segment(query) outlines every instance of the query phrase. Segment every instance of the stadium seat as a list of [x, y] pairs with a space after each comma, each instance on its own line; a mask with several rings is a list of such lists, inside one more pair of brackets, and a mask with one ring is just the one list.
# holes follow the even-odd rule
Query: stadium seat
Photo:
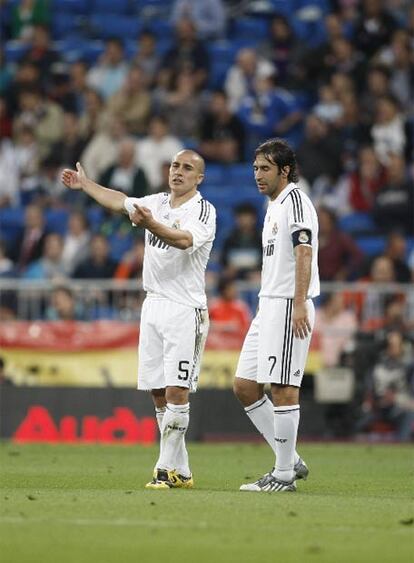
[[233, 185], [246, 185], [250, 183], [254, 186], [254, 177], [252, 165], [251, 163], [241, 163], [227, 166], [226, 175], [226, 181], [230, 182]]
[[149, 29], [158, 39], [167, 39], [172, 40], [174, 34], [173, 29], [170, 22], [166, 20], [162, 20], [155, 18], [148, 23], [145, 27]]
[[264, 18], [239, 18], [232, 23], [230, 35], [234, 39], [245, 39], [262, 40], [266, 37], [268, 32], [269, 26], [268, 20]]
[[223, 168], [220, 164], [215, 164], [207, 163], [206, 167], [204, 180], [203, 187], [207, 185], [222, 186], [222, 182], [224, 181]]
[[386, 242], [385, 237], [379, 236], [374, 236], [370, 237], [359, 237], [355, 240], [360, 249], [368, 256], [375, 256], [383, 253], [385, 248]]
[[113, 0], [92, 0], [92, 12], [98, 14], [111, 14], [116, 16], [123, 15], [127, 15], [130, 11], [131, 5], [130, 0], [116, 0], [116, 2]]
[[86, 14], [90, 12], [90, 4], [91, 4], [89, 0], [53, 0], [52, 9], [54, 13], [80, 14]]
[[99, 14], [92, 17], [90, 21], [91, 31], [94, 35], [96, 37], [104, 39], [115, 37], [126, 40], [127, 39], [136, 39], [141, 31], [142, 24], [138, 18], [123, 16], [115, 16], [112, 14]]
[[13, 241], [21, 232], [24, 226], [24, 208], [17, 207], [15, 208], [6, 208], [0, 209], [0, 238], [8, 242]]
[[15, 63], [21, 60], [24, 56], [28, 49], [27, 45], [23, 45], [16, 41], [11, 40], [6, 43], [4, 49], [4, 55], [6, 63]]
[[361, 212], [356, 213], [352, 213], [344, 216], [340, 219], [339, 224], [340, 228], [347, 232], [359, 235], [366, 234], [375, 234], [376, 228], [371, 216], [369, 214]]
[[67, 38], [68, 36], [81, 33], [84, 22], [82, 16], [75, 16], [69, 13], [65, 12], [60, 12], [53, 15], [51, 24], [52, 36], [56, 39]]
[[212, 62], [216, 61], [216, 60], [224, 63], [233, 64], [236, 55], [237, 49], [234, 44], [234, 43], [227, 40], [219, 40], [212, 42], [207, 45], [210, 56]]
[[61, 235], [65, 235], [67, 231], [68, 220], [69, 216], [69, 212], [65, 209], [53, 209], [46, 211], [45, 217], [46, 215], [46, 227], [48, 231], [57, 233]]

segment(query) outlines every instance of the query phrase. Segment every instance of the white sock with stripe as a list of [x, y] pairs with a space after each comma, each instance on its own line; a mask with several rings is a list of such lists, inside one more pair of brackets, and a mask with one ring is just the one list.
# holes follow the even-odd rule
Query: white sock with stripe
[[[187, 451], [185, 441], [185, 436], [184, 434], [178, 448], [175, 468], [179, 474], [188, 477], [192, 474], [191, 473], [189, 466], [188, 452]], [[155, 409], [157, 422], [161, 436], [162, 430], [162, 426], [163, 418], [167, 407], [162, 407], [160, 408], [156, 407]]]
[[[189, 403], [182, 405], [175, 405], [168, 402], [162, 420], [160, 450], [160, 455], [156, 465], [157, 468], [170, 470], [175, 469], [180, 473], [186, 476], [190, 476], [190, 471], [188, 467], [188, 455], [186, 451], [184, 439], [189, 423]], [[181, 459], [176, 458], [181, 457]]]
[[[264, 395], [261, 399], [244, 409], [247, 415], [258, 430], [262, 434], [266, 441], [272, 449], [276, 456], [275, 426], [274, 417], [274, 405], [267, 395]], [[300, 458], [299, 454], [295, 451], [294, 465], [298, 462]]]
[[282, 481], [291, 481], [294, 477], [295, 452], [300, 415], [300, 404], [295, 405], [274, 407], [274, 437], [276, 448], [276, 463], [273, 475], [278, 479]]

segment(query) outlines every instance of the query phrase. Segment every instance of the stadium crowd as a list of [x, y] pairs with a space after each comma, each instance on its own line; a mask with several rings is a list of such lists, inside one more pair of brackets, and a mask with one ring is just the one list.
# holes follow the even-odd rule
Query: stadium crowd
[[[184, 146], [196, 149], [208, 162], [202, 191], [218, 208], [218, 234], [209, 274], [213, 289], [220, 289], [214, 307], [215, 319], [244, 325], [246, 315], [230, 282], [236, 280], [256, 284], [261, 268], [260, 223], [265, 205], [254, 187], [251, 163], [254, 147], [267, 137], [282, 136], [295, 148], [300, 169], [300, 187], [308, 193], [320, 211], [320, 279], [325, 282], [362, 281], [366, 289], [322, 296], [316, 322], [326, 365], [338, 365], [356, 333], [371, 334], [376, 354], [374, 364], [400, 362], [402, 378], [385, 385], [381, 367], [370, 370], [361, 428], [373, 422], [375, 399], [390, 418], [399, 389], [404, 396], [405, 413], [413, 409], [413, 389], [406, 384], [414, 334], [414, 300], [408, 291], [369, 292], [374, 285], [414, 282], [414, 6], [407, 0], [334, 0], [202, 1], [79, 0], [7, 0], [0, 5], [2, 33], [0, 87], [0, 278], [53, 281], [59, 285], [44, 312], [44, 318], [84, 318], [65, 286], [70, 279], [140, 279], [144, 243], [123, 219], [101, 212], [80, 194], [67, 191], [60, 182], [60, 171], [80, 160], [91, 179], [137, 197], [168, 189], [168, 170], [171, 157]], [[1, 300], [1, 319], [15, 317], [14, 302], [6, 292]], [[331, 345], [336, 326], [338, 334], [336, 346]], [[323, 339], [328, 333], [330, 345], [324, 346]], [[405, 417], [401, 433], [408, 431]]]

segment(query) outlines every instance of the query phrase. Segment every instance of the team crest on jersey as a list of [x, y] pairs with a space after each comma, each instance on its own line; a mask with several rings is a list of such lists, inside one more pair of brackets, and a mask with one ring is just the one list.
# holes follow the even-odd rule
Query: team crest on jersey
[[172, 226], [173, 229], [180, 229], [180, 222], [178, 218], [177, 220], [175, 220]]
[[275, 222], [272, 228], [272, 234], [275, 235], [276, 235], [278, 231], [278, 227], [276, 222]]
[[301, 231], [298, 237], [299, 242], [301, 243], [305, 243], [309, 242], [309, 237], [308, 233], [305, 232], [307, 231]]

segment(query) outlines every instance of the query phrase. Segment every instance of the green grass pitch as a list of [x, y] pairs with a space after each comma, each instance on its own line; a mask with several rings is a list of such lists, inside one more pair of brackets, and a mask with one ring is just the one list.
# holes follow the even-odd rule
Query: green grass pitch
[[414, 532], [413, 449], [407, 446], [305, 444], [300, 449], [312, 472], [307, 482], [298, 482], [298, 493], [271, 494], [238, 492], [239, 484], [258, 476], [270, 468], [273, 458], [265, 445], [225, 445], [193, 444], [189, 446], [196, 487], [192, 490], [145, 491], [142, 486], [149, 480], [157, 453], [157, 447], [109, 446], [77, 446], [17, 445], [3, 442], [0, 446], [0, 559], [2, 563], [105, 563], [109, 562], [132, 563], [199, 563], [290, 562], [403, 563], [414, 560]]

